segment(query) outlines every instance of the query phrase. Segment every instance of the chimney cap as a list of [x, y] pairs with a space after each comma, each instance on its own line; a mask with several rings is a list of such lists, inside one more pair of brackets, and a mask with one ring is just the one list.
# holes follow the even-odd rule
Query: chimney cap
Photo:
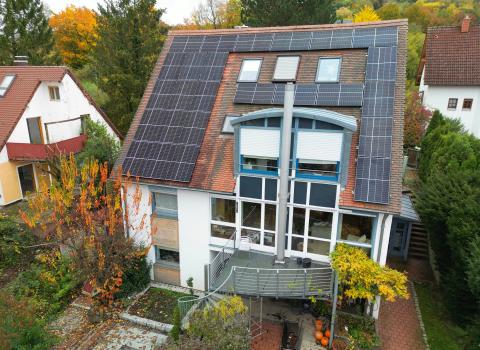
[[24, 65], [28, 65], [28, 56], [21, 56], [19, 55], [14, 57], [14, 65], [18, 65], [19, 66]]

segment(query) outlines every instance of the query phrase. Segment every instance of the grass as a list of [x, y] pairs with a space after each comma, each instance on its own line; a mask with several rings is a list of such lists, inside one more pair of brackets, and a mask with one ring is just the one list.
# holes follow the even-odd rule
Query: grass
[[447, 314], [446, 306], [444, 304], [440, 293], [437, 288], [432, 285], [415, 283], [415, 289], [418, 296], [420, 308], [427, 335], [428, 342], [430, 346], [431, 350], [461, 350], [465, 348], [462, 342], [466, 335], [465, 331], [450, 320]]
[[173, 324], [173, 314], [179, 297], [191, 295], [160, 288], [150, 288], [147, 292], [140, 297], [132, 306], [129, 312], [134, 315], [164, 323]]

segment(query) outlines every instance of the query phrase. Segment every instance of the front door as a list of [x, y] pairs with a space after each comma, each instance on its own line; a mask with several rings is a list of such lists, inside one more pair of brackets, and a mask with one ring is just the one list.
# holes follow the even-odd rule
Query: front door
[[18, 167], [18, 173], [23, 197], [25, 197], [28, 191], [29, 192], [33, 192], [35, 189], [35, 179], [33, 167], [33, 164], [30, 164]]
[[408, 240], [409, 226], [410, 226], [408, 221], [400, 220], [395, 220], [392, 224], [392, 229], [390, 238], [388, 254], [392, 256], [405, 257], [407, 256], [407, 244]]

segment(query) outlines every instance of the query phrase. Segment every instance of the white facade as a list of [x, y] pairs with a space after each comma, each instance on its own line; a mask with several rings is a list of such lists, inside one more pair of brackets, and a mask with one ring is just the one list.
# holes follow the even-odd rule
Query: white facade
[[[424, 84], [424, 70], [419, 87], [419, 92], [423, 93], [423, 105], [431, 110], [437, 110], [447, 117], [455, 119], [459, 119], [467, 130], [477, 137], [480, 137], [480, 109], [479, 105], [480, 97], [480, 86], [430, 86]], [[473, 99], [472, 109], [468, 110], [462, 109], [464, 99]], [[448, 103], [451, 98], [457, 99], [457, 105], [455, 109], [448, 109]]]

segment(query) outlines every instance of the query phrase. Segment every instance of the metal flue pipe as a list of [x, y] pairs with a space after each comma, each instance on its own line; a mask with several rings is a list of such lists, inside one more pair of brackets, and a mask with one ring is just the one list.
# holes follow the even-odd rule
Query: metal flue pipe
[[286, 217], [287, 219], [289, 184], [289, 175], [290, 171], [289, 166], [290, 160], [291, 138], [293, 113], [294, 95], [294, 84], [290, 82], [285, 85], [284, 106], [282, 125], [280, 160], [280, 180], [278, 196], [279, 204], [279, 208], [278, 213], [279, 217], [277, 237], [277, 250], [276, 263], [284, 263], [285, 255], [285, 236], [287, 232], [287, 226]]

